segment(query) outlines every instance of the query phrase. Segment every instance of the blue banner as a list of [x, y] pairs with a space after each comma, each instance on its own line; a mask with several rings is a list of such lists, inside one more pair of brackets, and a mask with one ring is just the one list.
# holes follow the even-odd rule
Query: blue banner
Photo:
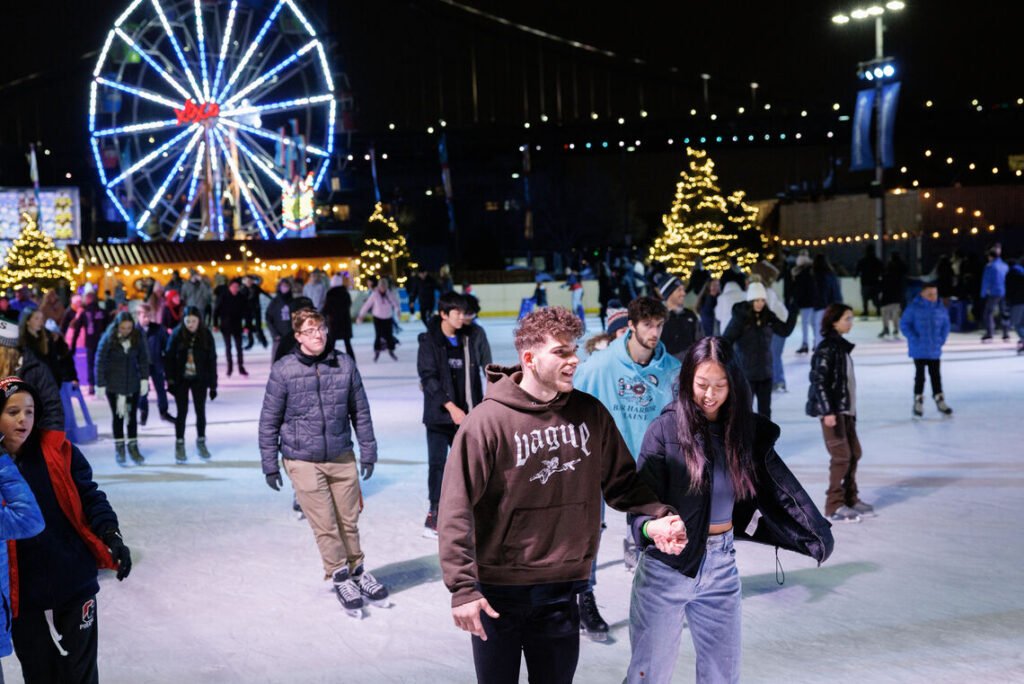
[[884, 168], [890, 168], [894, 166], [894, 149], [893, 136], [896, 112], [900, 88], [900, 82], [886, 84], [882, 90], [880, 104], [879, 120], [881, 144], [881, 163]]
[[850, 171], [857, 171], [874, 169], [874, 156], [872, 151], [871, 130], [871, 124], [875, 98], [875, 89], [860, 90], [857, 95], [851, 140], [851, 158]]

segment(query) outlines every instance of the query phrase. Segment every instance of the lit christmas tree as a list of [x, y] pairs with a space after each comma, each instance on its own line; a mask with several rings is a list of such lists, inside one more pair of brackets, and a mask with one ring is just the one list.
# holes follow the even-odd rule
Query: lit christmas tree
[[671, 211], [662, 217], [664, 229], [649, 251], [649, 260], [665, 263], [668, 272], [688, 278], [698, 257], [707, 271], [717, 278], [730, 267], [730, 259], [734, 259], [741, 268], [747, 268], [757, 262], [766, 242], [756, 222], [758, 210], [744, 202], [745, 193], [738, 191], [724, 197], [714, 174], [714, 163], [705, 151], [687, 148], [688, 168], [681, 172]]
[[358, 283], [361, 287], [365, 286], [368, 279], [372, 277], [388, 276], [393, 286], [402, 287], [406, 280], [406, 268], [416, 269], [417, 264], [413, 262], [404, 235], [402, 235], [394, 218], [385, 216], [382, 204], [378, 202], [364, 232], [364, 247], [360, 254], [360, 269]]
[[24, 285], [37, 286], [43, 290], [55, 287], [61, 279], [67, 280], [73, 289], [75, 283], [72, 274], [72, 266], [66, 252], [55, 245], [52, 239], [37, 229], [36, 218], [25, 211], [21, 216], [21, 233], [6, 254], [4, 267], [0, 272], [0, 288], [5, 289]]

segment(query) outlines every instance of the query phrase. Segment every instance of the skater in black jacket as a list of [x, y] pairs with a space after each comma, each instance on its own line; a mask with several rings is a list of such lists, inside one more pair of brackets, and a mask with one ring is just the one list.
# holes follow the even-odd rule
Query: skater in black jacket
[[221, 296], [217, 309], [221, 332], [224, 340], [227, 365], [227, 377], [231, 377], [234, 368], [231, 347], [233, 341], [237, 355], [239, 373], [243, 376], [248, 376], [244, 363], [242, 340], [243, 328], [249, 313], [249, 302], [247, 297], [242, 291], [242, 286], [239, 278], [231, 281], [226, 292]]
[[187, 459], [184, 442], [185, 427], [190, 393], [196, 414], [197, 449], [200, 458], [207, 460], [211, 456], [206, 444], [205, 429], [206, 425], [205, 402], [208, 394], [211, 401], [217, 397], [217, 364], [215, 342], [212, 334], [202, 321], [201, 312], [195, 307], [185, 307], [183, 322], [174, 329], [166, 347], [164, 360], [168, 386], [176, 401], [177, 417], [175, 421], [175, 457], [177, 464], [185, 463]]
[[347, 354], [355, 361], [351, 341], [353, 334], [351, 313], [352, 301], [348, 286], [347, 277], [336, 275], [331, 278], [331, 287], [326, 294], [322, 312], [327, 321], [330, 337], [334, 342], [343, 341]]

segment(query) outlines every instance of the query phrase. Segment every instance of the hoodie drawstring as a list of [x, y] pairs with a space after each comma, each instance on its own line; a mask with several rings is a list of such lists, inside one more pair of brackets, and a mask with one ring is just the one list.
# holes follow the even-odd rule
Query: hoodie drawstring
[[60, 643], [63, 637], [58, 632], [55, 626], [53, 618], [53, 610], [48, 609], [43, 612], [48, 626], [51, 638], [57, 649], [60, 655], [64, 657], [68, 656], [68, 652], [62, 648]]

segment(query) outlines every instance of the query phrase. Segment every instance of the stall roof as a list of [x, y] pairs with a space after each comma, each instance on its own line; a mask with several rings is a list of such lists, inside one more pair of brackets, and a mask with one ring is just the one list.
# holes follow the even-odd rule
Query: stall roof
[[237, 240], [214, 241], [168, 242], [82, 243], [67, 247], [73, 264], [77, 264], [81, 258], [86, 264], [134, 266], [222, 261], [230, 254], [232, 260], [238, 259], [242, 245], [252, 252], [252, 258], [259, 258], [264, 261], [285, 260], [320, 261], [337, 257], [352, 258], [359, 256], [349, 239], [342, 236], [332, 236], [319, 238], [299, 238], [276, 241], [260, 240], [241, 241]]

